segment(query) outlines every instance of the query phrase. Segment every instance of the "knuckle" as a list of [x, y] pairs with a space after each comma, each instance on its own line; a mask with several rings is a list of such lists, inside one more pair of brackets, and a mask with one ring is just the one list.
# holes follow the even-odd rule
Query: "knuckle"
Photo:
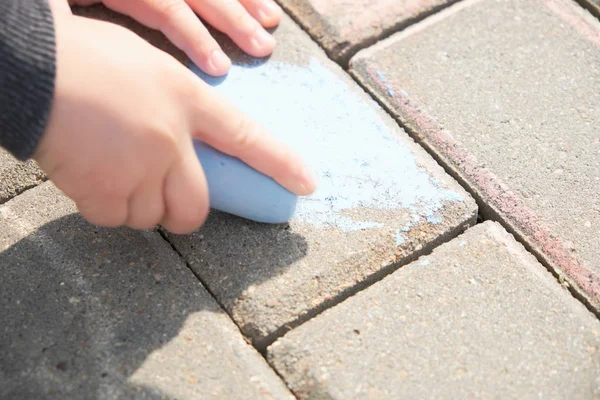
[[161, 203], [156, 203], [149, 206], [143, 207], [134, 203], [130, 202], [129, 210], [129, 216], [127, 222], [127, 226], [136, 229], [144, 230], [151, 229], [161, 222], [163, 217], [164, 209]]
[[138, 229], [142, 230], [147, 229], [151, 229], [155, 224], [156, 220], [144, 210], [138, 210], [130, 208], [128, 217], [126, 223], [126, 225], [134, 229]]
[[138, 219], [131, 219], [127, 221], [127, 226], [128, 226], [134, 229], [141, 230], [146, 230], [151, 229], [157, 225], [160, 220], [159, 218], [150, 218], [148, 216]]
[[155, 4], [159, 17], [160, 21], [159, 22], [161, 26], [171, 25], [178, 17], [184, 10], [187, 5], [184, 1], [180, 0], [157, 0]]
[[121, 168], [117, 171], [119, 179], [123, 181], [127, 175], [129, 183], [127, 186], [127, 191], [132, 191], [138, 187], [144, 179], [147, 179], [158, 171], [164, 169], [166, 165], [174, 159], [181, 144], [181, 132], [185, 132], [182, 128], [181, 123], [176, 121], [176, 118], [163, 118], [160, 116], [156, 116], [155, 120], [141, 126], [137, 129], [133, 129], [138, 133], [132, 135], [128, 159], [124, 160]]
[[90, 177], [88, 182], [92, 182], [95, 186], [95, 191], [103, 197], [112, 198], [117, 198], [125, 196], [131, 191], [131, 187], [132, 185], [126, 175], [119, 176], [117, 172], [115, 172], [104, 174], [106, 175], [95, 177]]
[[203, 202], [193, 209], [186, 210], [185, 215], [182, 215], [171, 213], [162, 226], [172, 233], [177, 234], [190, 234], [203, 225], [208, 217], [209, 213], [209, 209], [208, 204]]
[[206, 39], [194, 41], [190, 44], [190, 51], [198, 57], [201, 61], [205, 63], [209, 63], [213, 52], [219, 49], [218, 43], [209, 35]]
[[159, 154], [168, 155], [176, 152], [178, 145], [176, 134], [181, 131], [180, 124], [173, 122], [166, 121], [162, 126], [158, 126], [151, 128], [150, 133], [144, 138], [145, 142], [144, 147], [148, 148], [142, 150], [147, 154]]
[[253, 147], [256, 139], [256, 127], [254, 122], [248, 118], [242, 117], [237, 121], [233, 140], [233, 145], [237, 153], [243, 152]]
[[[77, 196], [78, 200], [85, 204], [89, 205], [92, 210], [99, 210], [103, 209], [102, 204], [116, 204], [121, 208], [127, 210], [122, 204], [126, 204], [126, 200], [132, 192], [136, 185], [136, 173], [131, 165], [126, 165], [120, 164], [117, 166], [104, 166], [95, 170], [89, 170], [81, 175]], [[97, 206], [91, 207], [94, 203]]]
[[238, 11], [234, 11], [231, 18], [233, 22], [233, 26], [237, 27], [241, 31], [246, 32], [244, 33], [250, 34], [260, 27], [257, 21], [253, 18], [251, 16], [244, 8], [240, 7], [235, 9]]
[[172, 97], [172, 101], [182, 105], [186, 105], [193, 102], [193, 100], [198, 98], [199, 81], [203, 82], [189, 69], [186, 68], [181, 64], [176, 61], [170, 60], [165, 64], [159, 77], [162, 79], [162, 82], [169, 82], [169, 93]]

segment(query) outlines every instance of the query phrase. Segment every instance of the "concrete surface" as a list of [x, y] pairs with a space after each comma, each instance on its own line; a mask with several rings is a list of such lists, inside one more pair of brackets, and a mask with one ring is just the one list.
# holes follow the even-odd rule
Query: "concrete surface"
[[212, 215], [204, 228], [189, 236], [168, 235], [169, 239], [254, 344], [261, 348], [285, 331], [440, 242], [456, 235], [475, 221], [477, 210], [473, 199], [418, 146], [335, 64], [287, 17], [274, 33], [280, 45], [269, 60], [249, 60], [228, 42], [219, 38], [236, 63], [226, 78], [214, 79], [198, 73], [238, 106], [299, 152], [317, 173], [320, 181], [319, 190], [313, 196], [299, 200], [297, 211], [289, 226], [267, 226], [216, 213]]
[[542, 398], [587, 399], [600, 397], [600, 325], [597, 320], [497, 223], [485, 222], [469, 230], [463, 235], [437, 248], [432, 254], [404, 267], [362, 292], [295, 329], [268, 348], [269, 359], [299, 399], [423, 399], [494, 398], [509, 399]]
[[128, 229], [102, 229], [89, 225], [76, 214], [73, 204], [47, 182], [0, 206], [0, 264], [3, 270], [0, 285], [0, 399], [34, 399], [204, 399], [293, 398], [262, 357], [247, 343], [235, 325], [219, 307], [164, 239], [155, 231], [136, 232]]
[[415, 22], [454, 2], [454, 0], [279, 0], [280, 4], [310, 33], [312, 37], [322, 45], [331, 58], [345, 66], [355, 52], [374, 43], [378, 40]]
[[469, 1], [460, 3], [357, 55], [351, 63], [352, 72], [409, 130], [423, 145], [437, 154], [438, 159], [476, 194], [484, 216], [500, 220], [527, 243], [530, 249], [567, 280], [596, 310], [600, 310], [600, 170], [600, 112], [600, 22], [573, 2], [559, 0]]
[[0, 204], [4, 203], [20, 193], [39, 184], [45, 180], [45, 175], [33, 161], [21, 162], [16, 159], [10, 154], [0, 147]]

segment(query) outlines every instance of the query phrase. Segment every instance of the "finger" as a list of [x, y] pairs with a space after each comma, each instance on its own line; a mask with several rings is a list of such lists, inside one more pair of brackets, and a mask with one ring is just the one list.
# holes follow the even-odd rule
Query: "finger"
[[50, 8], [55, 14], [55, 15], [66, 14], [72, 14], [71, 7], [70, 9], [69, 2], [66, 0], [49, 0], [49, 4]]
[[135, 19], [139, 22], [151, 28], [161, 30], [173, 44], [185, 52], [192, 61], [207, 74], [219, 76], [226, 74], [231, 66], [231, 62], [200, 20], [183, 0], [155, 0], [135, 1], [105, 0], [105, 4], [113, 10], [127, 15]]
[[190, 140], [190, 145], [185, 147], [184, 154], [169, 171], [164, 182], [163, 190], [166, 207], [166, 213], [161, 225], [170, 232], [177, 234], [185, 234], [193, 232], [205, 221], [209, 211], [209, 202], [207, 182]]
[[275, 47], [276, 43], [275, 39], [260, 25], [237, 0], [187, 0], [191, 7], [210, 24], [220, 31], [226, 34], [244, 51], [254, 57], [265, 57], [272, 53]]
[[192, 113], [195, 117], [192, 131], [194, 136], [222, 152], [240, 159], [259, 171], [269, 176], [289, 190], [299, 195], [307, 195], [313, 193], [316, 187], [316, 179], [313, 174], [300, 158], [288, 147], [274, 137], [264, 128], [227, 102], [216, 90], [195, 80], [196, 89], [195, 101], [191, 102], [193, 108]]
[[103, 1], [101, 0], [68, 0], [69, 5], [88, 6], [94, 4], [100, 3]]
[[117, 227], [125, 224], [128, 212], [126, 199], [122, 198], [100, 198], [96, 197], [78, 201], [76, 201], [77, 207], [80, 213], [86, 220], [95, 225], [106, 227]]
[[272, 0], [240, 0], [240, 2], [249, 13], [265, 28], [271, 28], [277, 26], [281, 19], [283, 13], [281, 8]]
[[148, 182], [142, 185], [134, 191], [133, 195], [129, 198], [128, 205], [128, 216], [126, 224], [135, 229], [150, 229], [156, 226], [163, 218], [165, 210], [162, 185], [163, 179], [158, 180], [154, 179], [153, 182]]

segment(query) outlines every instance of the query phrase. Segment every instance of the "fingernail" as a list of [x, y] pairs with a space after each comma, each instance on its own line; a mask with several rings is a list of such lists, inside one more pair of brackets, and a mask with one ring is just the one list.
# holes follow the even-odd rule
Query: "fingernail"
[[316, 189], [318, 182], [317, 184], [317, 179], [314, 173], [309, 167], [305, 167], [302, 171], [302, 178], [304, 189], [304, 195], [308, 195], [313, 193]]
[[275, 39], [267, 32], [260, 26], [255, 33], [252, 39], [254, 45], [260, 48], [271, 48], [275, 46]]
[[281, 13], [281, 9], [275, 2], [268, 0], [264, 0], [261, 7], [259, 10], [259, 14], [262, 20], [265, 21], [269, 20], [272, 18], [276, 18]]
[[215, 49], [211, 54], [210, 59], [210, 63], [215, 70], [220, 71], [225, 71], [229, 69], [231, 63], [228, 57], [219, 49]]

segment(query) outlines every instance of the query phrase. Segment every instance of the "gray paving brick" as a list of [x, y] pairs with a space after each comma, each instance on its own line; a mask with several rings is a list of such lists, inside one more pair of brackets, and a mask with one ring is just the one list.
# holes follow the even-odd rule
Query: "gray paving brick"
[[564, 277], [598, 310], [600, 305], [600, 194], [600, 139], [597, 128], [600, 124], [600, 28], [600, 22], [575, 3], [561, 0], [469, 1], [456, 5], [358, 54], [351, 63], [351, 70], [424, 146], [432, 150], [441, 162], [472, 189], [479, 200], [486, 205], [481, 211], [485, 216], [502, 221], [516, 234], [548, 265]]
[[274, 399], [293, 398], [265, 361], [244, 339], [238, 329], [210, 296], [163, 238], [155, 231], [138, 232], [126, 229], [107, 230], [88, 225], [76, 212], [73, 204], [48, 182], [0, 206], [0, 263], [2, 270], [0, 291], [0, 398], [5, 399], [194, 399], [202, 398], [227, 399], [269, 398]]
[[497, 223], [485, 222], [409, 265], [292, 331], [268, 348], [268, 358], [300, 399], [492, 398], [512, 399], [535, 398], [597, 398], [600, 394], [600, 325], [597, 319], [563, 287], [551, 275], [532, 255]]
[[279, 45], [270, 60], [249, 60], [227, 41], [221, 41], [234, 60], [234, 67], [225, 79], [204, 78], [237, 105], [297, 150], [317, 173], [320, 180], [320, 189], [314, 195], [299, 202], [296, 215], [289, 226], [267, 226], [213, 212], [204, 228], [189, 236], [168, 235], [170, 240], [246, 334], [259, 348], [293, 326], [435, 245], [459, 233], [476, 219], [476, 206], [472, 198], [424, 151], [409, 138], [388, 115], [312, 42], [308, 36], [287, 17], [275, 33]]
[[333, 59], [343, 64], [358, 50], [374, 43], [392, 32], [397, 31], [432, 13], [454, 2], [455, 0], [288, 0], [279, 0], [283, 7], [288, 12], [322, 45]]
[[3, 149], [0, 148], [0, 205], [27, 189], [39, 184], [45, 179], [45, 175], [37, 166], [33, 161], [24, 162], [20, 162]]

